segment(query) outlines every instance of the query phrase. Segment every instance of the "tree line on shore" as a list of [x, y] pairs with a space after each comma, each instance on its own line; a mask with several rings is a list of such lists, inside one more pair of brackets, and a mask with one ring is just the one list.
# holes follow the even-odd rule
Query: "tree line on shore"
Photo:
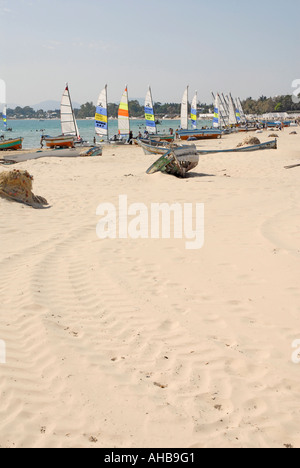
[[[261, 115], [266, 113], [281, 112], [295, 112], [300, 111], [300, 98], [298, 103], [294, 102], [292, 95], [285, 95], [267, 98], [263, 96], [256, 100], [250, 97], [242, 101], [243, 109], [246, 114], [252, 114]], [[56, 109], [52, 111], [36, 110], [28, 106], [22, 107], [19, 106], [14, 109], [7, 109], [7, 118], [23, 119], [21, 118], [43, 119], [60, 118], [60, 110]], [[159, 102], [154, 104], [154, 113], [158, 118], [167, 117], [173, 118], [180, 115], [181, 104], [177, 103], [167, 103], [163, 104]], [[95, 116], [96, 106], [91, 102], [87, 102], [78, 109], [74, 109], [76, 118], [81, 119], [91, 118]], [[144, 118], [144, 107], [140, 105], [137, 100], [129, 101], [129, 111], [131, 117], [140, 118]], [[118, 114], [118, 105], [114, 103], [108, 103], [108, 116], [116, 118]], [[199, 103], [199, 112], [204, 114], [213, 113], [213, 108], [212, 104], [207, 104]]]

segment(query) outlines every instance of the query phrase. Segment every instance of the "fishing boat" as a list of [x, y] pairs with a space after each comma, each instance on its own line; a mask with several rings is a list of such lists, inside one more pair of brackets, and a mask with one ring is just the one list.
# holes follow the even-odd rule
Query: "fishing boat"
[[36, 159], [53, 157], [58, 158], [68, 158], [83, 157], [87, 157], [102, 156], [102, 148], [98, 146], [95, 147], [83, 148], [81, 147], [71, 148], [46, 149], [33, 152], [14, 154], [10, 156], [4, 156], [1, 160], [1, 164], [14, 164], [23, 162], [28, 160], [32, 160]]
[[108, 108], [107, 89], [107, 84], [104, 89], [101, 91], [97, 102], [95, 118], [95, 129], [96, 135], [100, 137], [103, 142], [103, 138], [104, 139], [108, 140], [108, 113], [107, 106]]
[[62, 135], [56, 137], [46, 136], [42, 136], [42, 140], [46, 141], [46, 146], [50, 148], [70, 148], [74, 147], [76, 143], [81, 143], [82, 141], [79, 132], [72, 103], [68, 84], [67, 84], [61, 100], [61, 121]]
[[200, 155], [214, 154], [218, 153], [247, 152], [258, 151], [268, 149], [277, 149], [277, 139], [274, 140], [256, 145], [249, 146], [223, 150], [197, 150], [197, 153]]
[[159, 171], [165, 173], [177, 176], [182, 178], [186, 177], [187, 173], [193, 169], [198, 166], [199, 160], [199, 155], [194, 144], [189, 146], [182, 146], [170, 149], [162, 156], [147, 170], [147, 174], [153, 174]]
[[22, 149], [23, 140], [24, 139], [20, 137], [20, 138], [4, 140], [0, 140], [0, 150], [15, 150]]
[[174, 147], [179, 146], [174, 143], [161, 142], [157, 142], [152, 140], [142, 140], [136, 139], [137, 143], [143, 150], [146, 155], [158, 154], [162, 155], [166, 153], [166, 151], [172, 147]]
[[191, 140], [216, 139], [222, 137], [222, 131], [216, 128], [210, 129], [197, 129], [197, 92], [193, 100], [191, 115], [192, 119], [192, 123], [193, 129], [189, 131], [188, 104], [188, 91], [189, 87], [188, 86], [184, 92], [182, 100], [181, 109], [181, 128], [176, 133], [176, 137], [184, 141]]
[[111, 144], [118, 145], [123, 145], [127, 143], [130, 135], [130, 130], [129, 109], [128, 88], [126, 84], [125, 90], [122, 96], [119, 107], [118, 114], [118, 136], [116, 135], [109, 140]]

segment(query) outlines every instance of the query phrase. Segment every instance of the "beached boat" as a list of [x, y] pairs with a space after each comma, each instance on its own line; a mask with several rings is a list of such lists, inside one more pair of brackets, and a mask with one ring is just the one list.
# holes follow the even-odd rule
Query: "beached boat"
[[268, 149], [277, 149], [277, 140], [274, 140], [267, 142], [256, 145], [241, 147], [232, 149], [220, 150], [197, 150], [198, 155], [203, 155], [219, 153], [246, 152], [258, 151]]
[[82, 142], [79, 132], [72, 103], [68, 84], [67, 84], [61, 100], [61, 121], [62, 135], [56, 137], [46, 136], [42, 136], [42, 141], [44, 140], [46, 142], [46, 146], [50, 148], [70, 148], [74, 147], [76, 143]]
[[2, 164], [13, 164], [35, 159], [54, 157], [57, 158], [68, 158], [83, 157], [87, 157], [102, 156], [102, 147], [98, 146], [94, 147], [82, 148], [84, 147], [70, 148], [46, 149], [33, 152], [14, 154], [9, 156], [5, 156], [0, 160]]
[[172, 147], [174, 147], [179, 146], [174, 143], [162, 142], [158, 142], [151, 140], [141, 140], [137, 139], [136, 141], [137, 143], [143, 150], [146, 155], [159, 154], [164, 154]]
[[24, 139], [20, 137], [20, 138], [4, 140], [0, 140], [0, 150], [15, 150], [22, 149], [23, 140]]
[[147, 170], [147, 174], [153, 174], [159, 171], [180, 177], [184, 178], [188, 172], [198, 166], [199, 160], [199, 155], [194, 144], [189, 146], [181, 146], [174, 148], [169, 149], [164, 155], [160, 158]]
[[75, 146], [75, 138], [71, 136], [61, 136], [57, 137], [43, 136], [42, 139], [46, 143], [46, 147], [51, 148], [74, 148]]
[[[212, 150], [197, 150], [198, 155], [202, 155], [220, 153], [243, 152], [247, 152], [263, 150], [268, 149], [277, 149], [277, 140], [273, 140], [268, 142], [250, 146], [242, 147], [232, 149], [218, 150], [220, 149]], [[148, 142], [141, 140], [137, 140], [138, 145], [143, 149], [145, 154], [150, 155], [154, 154], [161, 155], [165, 154], [166, 150], [169, 149], [178, 147], [180, 145], [173, 144], [165, 146], [158, 146]]]
[[178, 138], [185, 141], [193, 139], [198, 140], [213, 139], [217, 139], [222, 138], [222, 131], [217, 129], [199, 129], [197, 130], [181, 130], [177, 131], [177, 134]]

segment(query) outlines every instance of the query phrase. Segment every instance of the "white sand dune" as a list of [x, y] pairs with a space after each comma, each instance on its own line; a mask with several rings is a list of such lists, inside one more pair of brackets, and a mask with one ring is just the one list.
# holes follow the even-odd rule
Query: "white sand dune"
[[[189, 178], [182, 180], [161, 174], [149, 176], [144, 172], [156, 158], [144, 155], [139, 147], [105, 148], [100, 158], [46, 159], [29, 161], [19, 164], [16, 168], [27, 169], [34, 177], [34, 193], [45, 197], [52, 206], [49, 210], [37, 210], [0, 199], [1, 278], [0, 340], [5, 340], [7, 348], [7, 364], [0, 364], [0, 447], [269, 447], [300, 446], [299, 366], [292, 363], [292, 342], [300, 337], [300, 300], [299, 277], [300, 244], [299, 229], [300, 167], [286, 171], [283, 166], [300, 162], [300, 135], [291, 136], [287, 130], [279, 138], [279, 149], [250, 153], [201, 156], [199, 165]], [[129, 203], [140, 202], [149, 206], [153, 202], [205, 203], [205, 245], [201, 250], [187, 251], [184, 240], [99, 240], [96, 235], [96, 207], [103, 202], [117, 203], [121, 194], [127, 194]], [[201, 142], [200, 147], [233, 148], [244, 136], [227, 136], [220, 141]], [[258, 136], [265, 142], [268, 134]]]

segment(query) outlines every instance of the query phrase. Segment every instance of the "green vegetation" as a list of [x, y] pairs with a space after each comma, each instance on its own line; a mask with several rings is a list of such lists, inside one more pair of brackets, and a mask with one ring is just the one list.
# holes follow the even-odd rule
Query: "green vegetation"
[[300, 103], [298, 104], [293, 103], [292, 96], [289, 95], [285, 96], [279, 96], [272, 98], [273, 97], [268, 98], [262, 95], [258, 100], [254, 100], [250, 97], [244, 101], [242, 103], [245, 114], [256, 114], [261, 115], [266, 113], [281, 112], [295, 112], [300, 111]]
[[[300, 111], [300, 105], [293, 102], [292, 96], [288, 95], [267, 98], [266, 96], [261, 96], [257, 101], [250, 97], [242, 102], [243, 107], [246, 114], [254, 114], [261, 115], [266, 113], [281, 112], [295, 112]], [[36, 119], [60, 118], [60, 110], [55, 110], [46, 112], [42, 110], [36, 111], [28, 106], [23, 108], [18, 106], [14, 109], [8, 109], [7, 112], [8, 119], [23, 119], [27, 118]], [[154, 104], [154, 111], [157, 118], [168, 117], [173, 118], [180, 115], [180, 104], [176, 103], [163, 103], [158, 102]], [[78, 109], [74, 109], [76, 118], [83, 119], [94, 117], [96, 108], [93, 102], [87, 102]], [[144, 107], [140, 105], [138, 101], [134, 100], [129, 102], [129, 111], [131, 117], [144, 118]], [[109, 117], [117, 118], [118, 113], [118, 105], [111, 102], [108, 106], [108, 113]], [[213, 107], [212, 104], [208, 104], [198, 103], [200, 113], [206, 114], [211, 112]]]

